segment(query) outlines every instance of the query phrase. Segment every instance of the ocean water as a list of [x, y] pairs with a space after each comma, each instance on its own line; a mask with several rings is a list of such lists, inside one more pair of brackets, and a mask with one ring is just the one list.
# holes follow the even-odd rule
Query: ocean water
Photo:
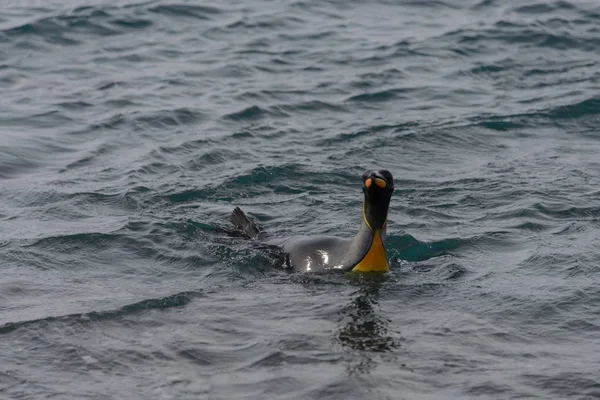
[[[600, 392], [600, 5], [597, 1], [475, 0], [420, 1], [260, 0], [222, 2], [98, 0], [0, 1], [0, 399], [599, 399]], [[361, 219], [361, 173], [368, 168], [387, 168], [397, 181], [389, 215], [387, 244], [391, 270], [386, 276], [304, 275], [284, 273], [277, 263], [245, 241], [221, 233], [234, 206], [240, 206], [274, 235], [318, 234], [353, 235]]]

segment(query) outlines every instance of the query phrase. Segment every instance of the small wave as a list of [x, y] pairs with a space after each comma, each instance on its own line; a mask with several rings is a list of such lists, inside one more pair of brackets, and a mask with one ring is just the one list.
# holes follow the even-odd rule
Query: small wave
[[293, 164], [285, 164], [279, 166], [257, 167], [246, 173], [239, 174], [233, 177], [227, 178], [222, 182], [209, 185], [199, 189], [189, 189], [179, 192], [169, 194], [164, 197], [169, 203], [182, 203], [200, 200], [216, 200], [218, 199], [231, 201], [242, 193], [246, 196], [258, 195], [262, 191], [271, 191], [278, 188], [284, 187], [294, 190], [295, 184], [288, 181], [292, 178], [294, 182], [302, 182], [298, 177], [306, 175], [301, 166]]
[[[37, 19], [33, 21], [1, 30], [0, 35], [16, 40], [34, 36], [52, 44], [68, 46], [80, 45], [86, 37], [102, 37], [118, 35], [133, 31], [143, 30], [153, 26], [153, 22], [147, 18], [142, 18], [137, 15], [127, 15], [127, 7], [122, 8], [112, 7], [79, 7], [70, 12]], [[50, 13], [56, 10], [49, 10], [43, 13]]]
[[542, 214], [553, 219], [571, 219], [575, 218], [582, 219], [594, 219], [600, 212], [600, 207], [595, 206], [583, 207], [568, 206], [563, 204], [537, 203], [532, 206]]
[[540, 232], [544, 231], [548, 229], [548, 226], [545, 225], [538, 222], [537, 222], [528, 221], [521, 223], [513, 227], [515, 229], [528, 231], [535, 232]]
[[398, 98], [409, 99], [409, 96], [401, 96], [415, 91], [415, 89], [389, 89], [387, 90], [381, 91], [373, 93], [366, 93], [353, 96], [347, 99], [347, 101], [352, 102], [364, 102], [368, 103], [375, 102], [383, 102], [398, 99]]
[[539, 212], [530, 206], [520, 206], [519, 204], [509, 205], [508, 209], [494, 212], [492, 215], [486, 215], [478, 218], [473, 222], [490, 221], [488, 220], [505, 221], [514, 219], [519, 220], [525, 219], [540, 220], [547, 220], [542, 213]]
[[439, 210], [435, 210], [428, 207], [426, 208], [413, 206], [407, 212], [407, 214], [413, 217], [419, 217], [425, 219], [429, 219], [441, 221], [456, 221], [460, 220], [460, 217], [446, 212], [443, 212]]
[[44, 18], [15, 27], [4, 30], [4, 34], [10, 37], [14, 37], [26, 35], [35, 35], [56, 42], [60, 40], [64, 44], [77, 44], [80, 42], [65, 35], [72, 33], [84, 33], [102, 36], [115, 35], [117, 31], [96, 23], [91, 22], [93, 18], [104, 18], [110, 16], [106, 13], [98, 10], [88, 16], [81, 16], [71, 15], [73, 16], [62, 15]]
[[576, 372], [563, 372], [551, 376], [532, 373], [522, 375], [521, 378], [526, 380], [529, 384], [542, 390], [545, 392], [562, 399], [574, 398], [591, 399], [597, 397], [598, 391], [600, 384], [597, 379], [592, 378], [587, 374]]
[[111, 154], [118, 149], [118, 146], [109, 144], [105, 144], [92, 151], [85, 156], [69, 163], [63, 169], [58, 172], [64, 173], [70, 170], [88, 166], [94, 163], [103, 161], [102, 158]]
[[231, 180], [230, 184], [234, 186], [243, 185], [253, 185], [259, 183], [281, 182], [282, 178], [286, 180], [292, 178], [297, 181], [301, 181], [300, 177], [306, 175], [303, 166], [294, 164], [286, 164], [281, 166], [261, 167], [255, 168], [249, 173], [237, 176]]
[[569, 254], [554, 253], [548, 254], [536, 254], [538, 253], [532, 255], [526, 259], [521, 263], [523, 267], [530, 271], [535, 269], [536, 271], [546, 272], [549, 265], [553, 266], [554, 269], [560, 266], [571, 265], [573, 261], [571, 255]]
[[[288, 16], [290, 17], [274, 18], [269, 17], [261, 21], [259, 17], [250, 21], [246, 18], [241, 19], [231, 23], [226, 26], [226, 30], [231, 30], [239, 32], [256, 31], [273, 31], [280, 30], [284, 31], [306, 22], [294, 16]], [[286, 34], [281, 34], [277, 36], [284, 39]]]
[[45, 249], [62, 252], [72, 252], [80, 249], [89, 248], [94, 248], [97, 250], [109, 249], [118, 243], [124, 243], [129, 242], [130, 247], [136, 247], [136, 240], [124, 235], [111, 233], [87, 232], [85, 233], [76, 233], [45, 237], [23, 246], [26, 248], [30, 247], [33, 248]]
[[550, 110], [548, 113], [549, 116], [556, 119], [571, 119], [580, 118], [588, 116], [594, 116], [600, 114], [600, 97], [594, 97], [574, 104], [563, 106], [558, 107]]
[[385, 136], [386, 133], [394, 134], [403, 133], [403, 134], [408, 130], [418, 127], [420, 124], [413, 122], [406, 122], [404, 123], [390, 125], [386, 124], [378, 125], [374, 125], [364, 129], [360, 129], [353, 132], [345, 133], [340, 133], [336, 135], [330, 135], [326, 138], [323, 139], [318, 142], [319, 145], [335, 145], [341, 143], [345, 144], [355, 140], [366, 138], [375, 138]]
[[571, 223], [566, 226], [562, 227], [557, 231], [552, 234], [556, 235], [578, 235], [588, 230], [588, 226], [580, 222], [573, 222], [575, 223]]
[[472, 118], [471, 121], [477, 126], [481, 126], [488, 129], [496, 131], [517, 131], [521, 138], [527, 134], [522, 132], [524, 128], [538, 126], [543, 123], [549, 123], [558, 120], [567, 120], [567, 121], [586, 118], [596, 119], [596, 116], [600, 114], [600, 97], [594, 97], [572, 104], [562, 105], [555, 107], [537, 110], [533, 112], [518, 114], [481, 117]]
[[209, 150], [204, 152], [200, 155], [192, 160], [188, 161], [185, 165], [186, 170], [191, 171], [204, 171], [207, 165], [217, 165], [229, 161], [229, 160], [240, 159], [243, 152], [238, 150], [234, 151], [225, 149], [217, 149], [213, 150]]
[[20, 144], [16, 145], [12, 143], [12, 138], [6, 134], [3, 138], [9, 145], [0, 145], [0, 177], [8, 179], [15, 178], [24, 173], [43, 166], [45, 161], [49, 161], [59, 157], [64, 154], [74, 152], [73, 148], [64, 146], [57, 140], [46, 138], [37, 138], [31, 139], [24, 144]]
[[9, 179], [17, 177], [22, 173], [31, 169], [38, 168], [41, 164], [37, 161], [22, 156], [13, 152], [14, 151], [9, 152], [0, 147], [0, 156], [2, 156], [2, 160], [0, 163], [0, 178], [5, 179]]
[[180, 145], [164, 146], [160, 146], [157, 150], [153, 150], [150, 155], [162, 159], [162, 154], [185, 154], [194, 153], [203, 148], [207, 147], [207, 145], [211, 144], [211, 141], [207, 139], [195, 139], [184, 142]]
[[[133, 206], [134, 202], [129, 196], [130, 191], [119, 193], [85, 192], [82, 191], [73, 193], [56, 191], [43, 190], [34, 192], [28, 192], [27, 200], [21, 202], [21, 205], [27, 207], [45, 207], [59, 204], [62, 207], [67, 208], [75, 206], [84, 206], [87, 204], [103, 205], [127, 208]], [[135, 193], [135, 189], [130, 192]]]
[[552, 24], [552, 22], [540, 22], [534, 27], [530, 24], [513, 22], [501, 20], [495, 23], [493, 28], [481, 29], [460, 29], [443, 34], [440, 38], [441, 41], [447, 41], [452, 47], [454, 51], [464, 55], [472, 55], [489, 52], [491, 42], [498, 42], [512, 46], [519, 46], [525, 49], [538, 48], [547, 48], [561, 50], [567, 50], [578, 49], [583, 51], [592, 52], [596, 51], [600, 45], [600, 39], [594, 36], [581, 36], [571, 32], [556, 33], [552, 26], [546, 27], [545, 24]]
[[322, 101], [318, 101], [314, 100], [295, 104], [280, 105], [273, 108], [285, 111], [287, 113], [292, 114], [299, 111], [302, 112], [306, 111], [313, 112], [347, 112], [348, 110], [342, 106]]
[[134, 119], [134, 123], [141, 123], [150, 127], [159, 128], [171, 127], [181, 125], [189, 125], [197, 122], [204, 117], [203, 113], [186, 108], [180, 108], [172, 110], [162, 110], [150, 115], [139, 116]]
[[552, 2], [548, 2], [529, 4], [521, 6], [516, 7], [511, 10], [512, 12], [526, 14], [533, 14], [537, 16], [546, 13], [550, 13], [555, 11], [568, 10], [576, 10], [576, 7], [572, 4], [565, 1], [556, 1]]
[[68, 102], [61, 102], [56, 104], [56, 106], [58, 106], [64, 109], [69, 110], [79, 110], [91, 107], [95, 106], [94, 105], [88, 102], [84, 101], [70, 101]]
[[223, 118], [227, 120], [238, 121], [250, 121], [257, 120], [270, 117], [287, 117], [290, 115], [288, 113], [274, 109], [274, 110], [265, 109], [255, 105], [246, 108], [237, 112], [231, 113], [224, 116]]
[[596, 334], [600, 333], [600, 324], [581, 319], [572, 319], [565, 322], [560, 325], [560, 328], [563, 329], [574, 332], [586, 332], [592, 334]]
[[[349, 87], [365, 90], [379, 87], [389, 85], [407, 78], [405, 73], [395, 68], [387, 69], [380, 72], [372, 72], [361, 74], [354, 80], [348, 83]], [[387, 48], [378, 49], [376, 50], [386, 50]]]
[[201, 199], [206, 199], [215, 193], [215, 190], [211, 188], [205, 189], [191, 189], [173, 193], [166, 196], [167, 200], [172, 203], [184, 203], [193, 201]]
[[18, 125], [44, 129], [51, 128], [64, 127], [64, 126], [74, 122], [74, 120], [63, 112], [56, 110], [52, 110], [15, 118], [4, 118], [1, 122], [6, 125]]
[[135, 201], [131, 196], [132, 193], [139, 193], [139, 187], [135, 187], [123, 192], [117, 193], [86, 192], [80, 192], [68, 194], [67, 197], [73, 203], [79, 205], [92, 204], [96, 204], [98, 205], [103, 204], [114, 207], [117, 207], [121, 209], [131, 209], [129, 210], [137, 209], [137, 205]]
[[167, 5], [161, 5], [149, 8], [150, 12], [171, 17], [182, 18], [188, 18], [202, 20], [210, 20], [212, 16], [221, 14], [225, 11], [217, 7], [183, 4], [171, 4]]
[[151, 27], [153, 24], [153, 22], [147, 19], [136, 18], [130, 17], [122, 17], [120, 18], [115, 18], [110, 21], [111, 24], [118, 27], [123, 28], [128, 31], [136, 30], [140, 30]]
[[94, 123], [89, 125], [86, 130], [74, 131], [70, 133], [74, 135], [86, 134], [107, 129], [112, 130], [116, 129], [122, 126], [127, 122], [127, 118], [122, 114], [118, 113], [100, 122]]
[[511, 397], [512, 394], [514, 394], [514, 389], [512, 386], [505, 384], [497, 384], [491, 381], [487, 381], [481, 384], [476, 384], [465, 389], [465, 393], [470, 396], [474, 396], [479, 398], [483, 397], [494, 398], [504, 398]]
[[101, 90], [101, 91], [109, 89], [120, 86], [126, 86], [126, 83], [122, 82], [113, 81], [109, 81], [101, 84], [97, 86], [97, 90]]
[[524, 127], [524, 125], [514, 121], [506, 120], [510, 118], [505, 119], [501, 118], [493, 118], [483, 121], [479, 122], [478, 125], [491, 130], [504, 132], [505, 131], [510, 131], [520, 129]]
[[100, 130], [109, 130], [122, 129], [127, 126], [137, 131], [146, 131], [149, 129], [159, 129], [172, 128], [177, 126], [192, 125], [204, 120], [206, 115], [198, 110], [194, 110], [187, 108], [179, 108], [170, 110], [168, 109], [144, 113], [138, 112], [131, 112], [126, 115], [119, 113], [111, 116], [102, 121], [91, 124], [85, 131], [79, 132], [72, 132], [72, 134], [88, 134]]
[[452, 9], [460, 9], [460, 6], [451, 2], [447, 2], [439, 0], [435, 0], [424, 2], [417, 0], [404, 0], [402, 4], [411, 7], [417, 7], [420, 9], [424, 7], [427, 8], [438, 8], [445, 9], [443, 8]]
[[149, 163], [146, 163], [142, 166], [130, 172], [129, 177], [138, 177], [148, 176], [167, 175], [176, 173], [181, 170], [178, 166], [163, 162], [153, 162]]
[[26, 326], [53, 323], [59, 321], [76, 321], [80, 323], [84, 323], [90, 321], [98, 321], [116, 319], [128, 315], [154, 309], [166, 309], [176, 307], [181, 307], [186, 305], [196, 298], [203, 297], [204, 293], [197, 291], [190, 291], [159, 298], [143, 300], [135, 303], [124, 306], [115, 310], [97, 311], [71, 314], [60, 316], [47, 317], [39, 319], [17, 322], [10, 322], [0, 325], [0, 334], [5, 334]]

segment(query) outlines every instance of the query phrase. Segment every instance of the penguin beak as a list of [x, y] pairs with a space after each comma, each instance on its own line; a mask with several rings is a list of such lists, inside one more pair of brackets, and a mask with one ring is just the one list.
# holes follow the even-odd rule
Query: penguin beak
[[365, 186], [368, 188], [370, 188], [374, 182], [379, 188], [384, 188], [387, 186], [387, 182], [383, 179], [376, 177], [371, 177], [373, 178], [368, 178], [365, 182]]

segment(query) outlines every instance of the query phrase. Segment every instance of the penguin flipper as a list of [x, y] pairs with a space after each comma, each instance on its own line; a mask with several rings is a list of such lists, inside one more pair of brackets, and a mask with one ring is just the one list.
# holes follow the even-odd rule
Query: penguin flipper
[[261, 231], [260, 227], [255, 223], [250, 220], [246, 215], [239, 207], [235, 207], [230, 216], [230, 220], [233, 225], [245, 236], [250, 239], [256, 239]]

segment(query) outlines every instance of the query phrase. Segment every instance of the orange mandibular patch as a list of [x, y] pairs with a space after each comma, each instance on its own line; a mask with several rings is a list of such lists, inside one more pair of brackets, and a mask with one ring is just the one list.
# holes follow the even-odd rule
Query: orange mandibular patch
[[383, 188], [385, 188], [387, 185], [386, 181], [380, 178], [375, 178], [375, 183], [378, 187]]
[[352, 270], [354, 272], [384, 272], [389, 270], [384, 246], [382, 241], [380, 232], [375, 230], [372, 244], [366, 255], [364, 257]]
[[365, 181], [365, 185], [368, 189], [372, 184], [372, 180], [373, 179], [369, 178]]

